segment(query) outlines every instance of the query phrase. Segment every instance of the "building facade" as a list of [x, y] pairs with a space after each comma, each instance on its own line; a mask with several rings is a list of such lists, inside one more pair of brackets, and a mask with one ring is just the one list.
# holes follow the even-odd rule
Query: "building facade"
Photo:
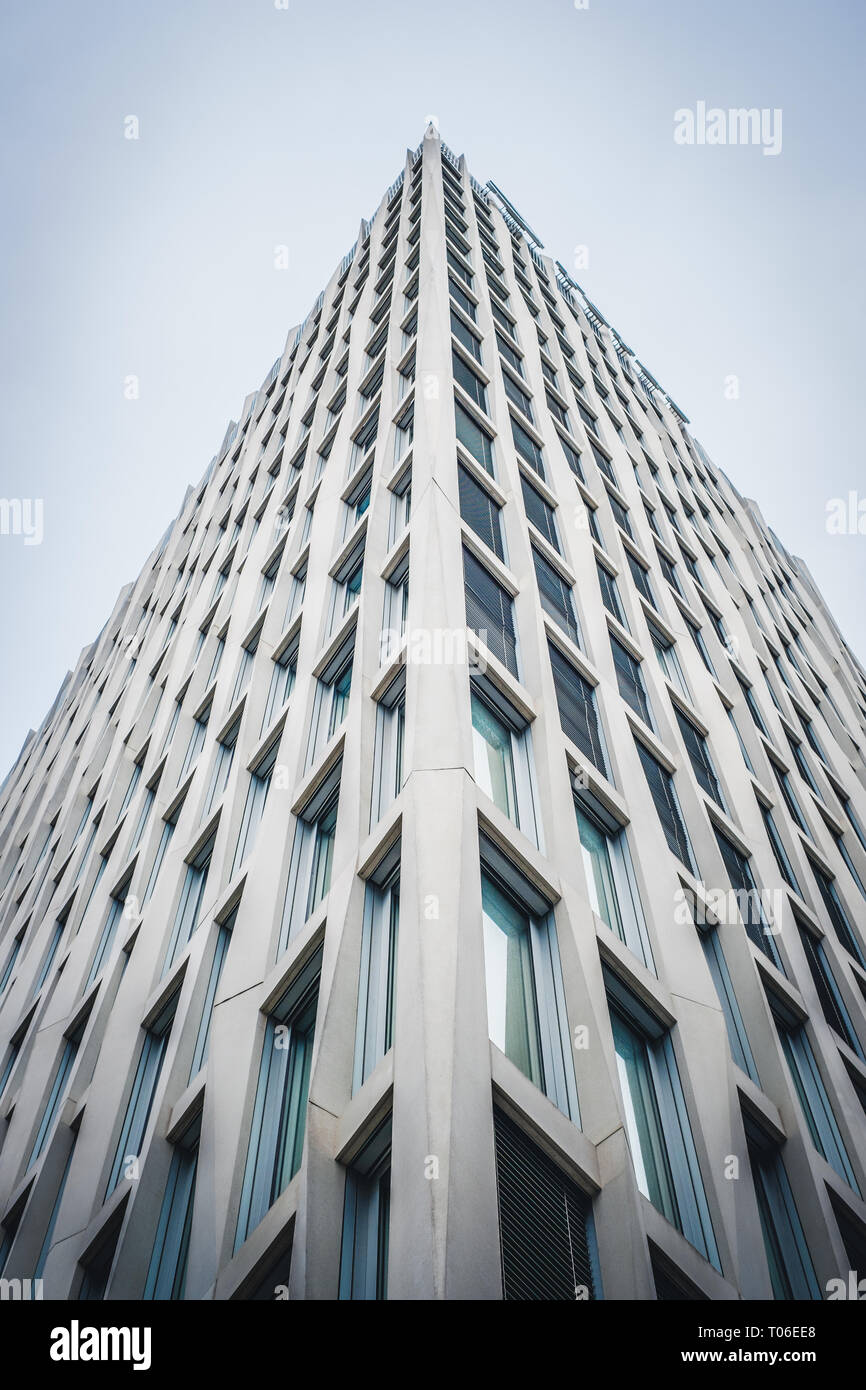
[[822, 1299], [832, 1280], [866, 1268], [866, 767], [866, 679], [809, 576], [693, 439], [686, 418], [494, 184], [481, 185], [430, 129], [225, 439], [206, 472], [21, 751], [0, 795], [0, 1277], [41, 1280], [45, 1299]]

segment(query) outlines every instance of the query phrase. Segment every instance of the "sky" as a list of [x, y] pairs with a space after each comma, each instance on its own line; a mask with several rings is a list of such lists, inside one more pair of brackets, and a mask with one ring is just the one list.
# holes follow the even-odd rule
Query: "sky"
[[[743, 494], [753, 497], [789, 551], [805, 559], [849, 643], [866, 662], [866, 534], [828, 532], [828, 503], [866, 494], [856, 412], [863, 398], [864, 240], [863, 71], [866, 6], [856, 0], [547, 0], [418, 4], [408, 0], [148, 0], [44, 1], [36, 6], [5, 6], [0, 24], [0, 168], [5, 204], [0, 231], [1, 500], [24, 502], [21, 526], [7, 507], [0, 519], [0, 778], [48, 709], [65, 674], [107, 620], [121, 586], [132, 580], [212, 457], [247, 392], [256, 388], [342, 257], [435, 116], [443, 138], [481, 182], [494, 180], [689, 418], [694, 433]], [[779, 152], [767, 155], [760, 144], [678, 144], [676, 114], [706, 108], [766, 108]]]

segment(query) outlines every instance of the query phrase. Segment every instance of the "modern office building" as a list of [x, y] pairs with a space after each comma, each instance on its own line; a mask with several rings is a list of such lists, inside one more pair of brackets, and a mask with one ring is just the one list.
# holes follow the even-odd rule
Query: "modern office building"
[[57, 1299], [820, 1299], [853, 1269], [866, 1275], [866, 763], [866, 678], [808, 574], [692, 438], [687, 419], [494, 184], [481, 185], [430, 129], [240, 415], [199, 483], [22, 750], [0, 793], [0, 1271]]

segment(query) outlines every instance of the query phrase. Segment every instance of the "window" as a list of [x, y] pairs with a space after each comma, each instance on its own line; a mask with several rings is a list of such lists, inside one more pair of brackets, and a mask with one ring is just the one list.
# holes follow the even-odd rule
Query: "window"
[[755, 1124], [745, 1121], [748, 1152], [760, 1222], [774, 1299], [819, 1300], [823, 1297], [816, 1278], [790, 1186], [778, 1148]]
[[805, 1026], [790, 1015], [786, 1006], [772, 996], [770, 1002], [781, 1044], [787, 1060], [795, 1090], [814, 1146], [839, 1175], [859, 1196], [859, 1189]]
[[344, 540], [350, 532], [367, 513], [370, 505], [372, 485], [372, 467], [364, 471], [360, 479], [352, 488], [349, 494], [345, 499], [346, 507], [344, 530]]
[[467, 624], [516, 678], [517, 672], [516, 635], [513, 617], [513, 606], [511, 597], [479, 562], [471, 552], [463, 547], [463, 558]]
[[350, 611], [359, 598], [363, 577], [364, 553], [362, 548], [359, 554], [354, 552], [335, 574], [335, 583], [329, 630], [333, 630], [336, 623]]
[[542, 609], [546, 612], [569, 637], [576, 646], [580, 646], [580, 631], [571, 587], [561, 575], [533, 546], [532, 554]]
[[453, 276], [448, 274], [448, 286], [450, 295], [469, 318], [474, 322], [476, 318], [476, 303], [464, 291]]
[[2, 994], [8, 984], [17, 959], [19, 954], [24, 935], [23, 929], [13, 940], [12, 947], [0, 977], [0, 994]]
[[670, 849], [692, 873], [697, 874], [694, 858], [675, 788], [673, 775], [663, 767], [642, 743], [636, 739], [636, 746], [663, 831]]
[[529, 728], [504, 697], [492, 684], [479, 677], [472, 680], [471, 701], [475, 780], [479, 787], [529, 838], [538, 843]]
[[664, 635], [655, 625], [650, 623], [649, 630], [660, 668], [670, 683], [676, 687], [687, 700], [691, 699], [685, 677], [676, 652], [675, 643]]
[[752, 687], [748, 684], [735, 672], [736, 677], [741, 689], [744, 699], [753, 721], [758, 729], [766, 736], [769, 736], [759, 708], [756, 701]]
[[811, 772], [800, 741], [794, 740], [785, 730], [786, 739], [799, 772], [802, 778], [817, 797], [821, 799], [819, 789]]
[[307, 768], [312, 764], [343, 722], [347, 712], [351, 692], [355, 634], [353, 630], [338, 652], [333, 656], [319, 676], [314, 696], [306, 763]]
[[304, 600], [307, 568], [305, 562], [294, 574], [283, 625], [287, 626], [297, 614]]
[[49, 947], [33, 987], [33, 996], [39, 993], [49, 973], [57, 955], [68, 915], [68, 907], [61, 916], [55, 922]]
[[567, 411], [559, 401], [555, 399], [551, 392], [545, 387], [545, 396], [548, 407], [553, 417], [567, 430], [571, 433], [571, 426]]
[[260, 631], [259, 629], [242, 647], [237, 673], [230, 702], [232, 706], [236, 703], [247, 687], [252, 674], [255, 654], [258, 646]]
[[799, 936], [825, 1020], [838, 1036], [863, 1060], [864, 1054], [843, 998], [829, 964], [823, 942], [798, 921]]
[[849, 871], [853, 880], [862, 896], [866, 899], [866, 888], [850, 855], [843, 835], [836, 831], [832, 826], [828, 824], [828, 829], [842, 859]]
[[105, 1194], [106, 1200], [122, 1179], [137, 1171], [149, 1119], [167, 1048], [178, 997], [176, 991], [151, 1024], [145, 1027], [141, 1050], [126, 1108]]
[[386, 660], [395, 654], [405, 633], [408, 614], [409, 582], [409, 557], [408, 551], [386, 577], [383, 618], [383, 634], [382, 659]]
[[27, 1165], [28, 1169], [37, 1161], [45, 1147], [62, 1104], [71, 1078], [72, 1070], [86, 1026], [86, 1019], [77, 1024], [72, 1032], [65, 1037], [63, 1049], [60, 1058], [36, 1134]]
[[207, 706], [195, 717], [191, 734], [178, 779], [178, 784], [183, 780], [187, 772], [197, 758], [204, 744], [211, 710], [211, 702], [208, 702]]
[[791, 785], [789, 774], [776, 763], [774, 758], [770, 757], [769, 762], [786, 806], [793, 820], [809, 838], [813, 838], [804, 817], [799, 803]]
[[471, 455], [488, 473], [493, 474], [493, 440], [486, 430], [482, 428], [473, 415], [469, 414], [455, 398], [455, 410], [457, 439]]
[[600, 809], [576, 802], [575, 807], [579, 836], [590, 904], [594, 912], [649, 969], [656, 973], [624, 828], [613, 823]]
[[146, 789], [139, 817], [130, 847], [130, 854], [134, 853], [139, 845], [155, 800], [156, 792], [155, 786], [148, 786]]
[[720, 1270], [719, 1259], [671, 1037], [611, 973], [606, 971], [611, 1023], [628, 1141], [638, 1188], [667, 1220], [679, 1230], [701, 1254]]
[[273, 558], [262, 572], [256, 608], [260, 612], [274, 590], [277, 576], [283, 556], [282, 548], [279, 553]]
[[356, 433], [353, 438], [353, 445], [350, 457], [350, 473], [361, 461], [375, 444], [379, 422], [379, 405], [377, 404], [369, 415], [366, 421]]
[[503, 1294], [505, 1300], [567, 1301], [595, 1299], [601, 1291], [590, 1199], [548, 1155], [531, 1142], [523, 1130], [496, 1105], [493, 1110]]
[[[452, 309], [450, 315], [450, 324], [453, 335], [470, 354], [481, 364], [482, 358], [482, 351], [480, 341], [459, 316]], [[475, 317], [474, 312], [471, 317]]]
[[504, 552], [500, 514], [501, 509], [486, 490], [473, 476], [463, 464], [458, 464], [458, 477], [460, 508], [461, 517], [472, 530], [478, 535], [500, 560], [504, 560]]
[[208, 689], [215, 679], [218, 672], [225, 646], [225, 635], [217, 636], [214, 647], [214, 653], [208, 678], [206, 682]]
[[596, 566], [603, 603], [608, 612], [619, 621], [622, 626], [628, 630], [621, 604], [615, 577], [606, 567], [596, 560]]
[[716, 827], [715, 835], [731, 887], [736, 895], [737, 907], [751, 941], [785, 974], [774, 938], [774, 929], [768, 921], [764, 909], [761, 892], [755, 880], [750, 860]]
[[718, 929], [699, 927], [698, 931], [700, 942], [723, 1013], [732, 1057], [737, 1066], [759, 1086], [760, 1080], [719, 937]]
[[[42, 1278], [46, 1262], [52, 1247], [56, 1224], [75, 1150], [77, 1135], [74, 1134], [59, 1181], [47, 1225], [33, 1273], [34, 1281]], [[0, 1272], [5, 1262], [5, 1253], [0, 1249]]]
[[248, 1238], [300, 1167], [304, 1141], [307, 1104], [322, 955], [321, 948], [304, 965], [273, 1012], [267, 1018], [235, 1240], [235, 1251]]
[[389, 1119], [377, 1130], [347, 1172], [345, 1190], [339, 1289], [339, 1300], [375, 1301], [387, 1299], [387, 1282], [390, 1202], [390, 1154], [391, 1124]]
[[615, 520], [617, 524], [627, 535], [631, 537], [633, 533], [627, 509], [619, 501], [612, 493], [608, 492], [608, 500]]
[[120, 921], [123, 915], [130, 884], [129, 876], [114, 891], [110, 897], [108, 911], [85, 984], [85, 992], [99, 975], [106, 960], [111, 951]]
[[395, 423], [395, 449], [394, 456], [395, 462], [400, 459], [414, 440], [414, 398], [403, 411]]
[[488, 413], [486, 388], [484, 384], [471, 368], [467, 365], [462, 357], [452, 347], [452, 360], [454, 379], [466, 392], [470, 398], [484, 413]]
[[196, 1178], [201, 1121], [200, 1117], [176, 1143], [165, 1190], [142, 1298], [146, 1300], [182, 1300], [184, 1295]]
[[556, 551], [560, 552], [554, 509], [521, 472], [520, 478], [523, 497], [527, 517]]
[[[137, 786], [142, 770], [142, 762], [139, 761], [134, 764], [130, 779], [122, 804], [118, 813], [118, 821], [123, 815], [131, 801]], [[51, 828], [49, 828], [49, 833], [43, 852], [50, 838]]]
[[542, 449], [517, 421], [514, 416], [510, 415], [512, 437], [515, 449], [519, 456], [543, 479], [545, 478]]
[[706, 793], [722, 810], [726, 810], [726, 805], [705, 737], [685, 714], [675, 705], [674, 711], [684, 744], [698, 784]]
[[378, 821], [399, 793], [404, 782], [405, 672], [404, 668], [377, 702], [377, 712], [373, 767], [373, 786], [371, 810], [371, 826]]
[[158, 877], [160, 869], [177, 823], [182, 807], [182, 802], [168, 817], [164, 818], [160, 838], [143, 897], [143, 904], [147, 903], [153, 893]]
[[866, 960], [836, 887], [836, 880], [823, 871], [815, 861], [810, 859], [810, 864], [825, 908], [840, 942], [861, 965], [866, 969]]
[[504, 361], [508, 363], [517, 373], [522, 379], [524, 376], [523, 363], [522, 358], [511, 346], [497, 328], [494, 331], [497, 348]]
[[688, 631], [701, 658], [702, 663], [710, 674], [715, 678], [716, 674], [702, 631], [701, 627], [693, 622], [683, 612], [683, 617]]
[[238, 717], [218, 741], [215, 754], [214, 763], [203, 807], [202, 820], [206, 819], [217, 802], [223, 794], [228, 783], [240, 726], [240, 720]]
[[353, 1085], [353, 1091], [357, 1091], [392, 1046], [394, 1022], [396, 959], [399, 918], [400, 873], [399, 866], [399, 843], [387, 857], [386, 865], [379, 868], [375, 877], [367, 883], [362, 934]]
[[409, 524], [409, 519], [411, 512], [411, 468], [405, 468], [391, 490], [391, 513], [388, 518], [388, 549], [392, 546]]
[[297, 634], [289, 643], [285, 645], [273, 658], [271, 679], [261, 729], [262, 734], [269, 727], [275, 717], [284, 707], [288, 700], [295, 683], [299, 638]]
[[114, 1259], [122, 1217], [111, 1220], [104, 1236], [100, 1241], [98, 1249], [89, 1257], [83, 1267], [84, 1271], [78, 1294], [78, 1301], [104, 1301]]
[[502, 371], [502, 378], [506, 396], [514, 403], [530, 423], [534, 423], [531, 400], [530, 396], [515, 382], [508, 372]]
[[654, 609], [656, 605], [651, 585], [649, 574], [646, 568], [634, 557], [630, 551], [626, 551], [626, 558], [633, 581], [639, 593]]
[[594, 689], [552, 643], [548, 643], [549, 652], [561, 725], [566, 735], [604, 776], [608, 775], [606, 754], [601, 726], [598, 715]]
[[278, 749], [278, 740], [275, 740], [250, 771], [250, 779], [230, 876], [233, 877], [251, 851], [254, 843], [257, 830], [263, 816]]
[[289, 941], [310, 917], [329, 890], [338, 810], [341, 764], [339, 760], [321, 783], [297, 819], [284, 907], [279, 951], [283, 952]]
[[216, 994], [223, 966], [230, 942], [237, 914], [237, 907], [224, 922], [217, 927], [215, 947], [208, 979], [204, 1002], [188, 1080], [188, 1084], [196, 1077], [207, 1059], [209, 1047], [210, 1031]]
[[651, 710], [641, 670], [641, 662], [633, 656], [617, 638], [609, 633], [619, 693], [630, 707], [650, 728], [654, 728]]
[[490, 848], [493, 863], [505, 869], [511, 882], [510, 887], [485, 864], [482, 869], [482, 905], [488, 1023], [490, 1040], [561, 1110], [579, 1125], [579, 1113], [556, 933], [550, 908], [524, 880], [518, 878], [500, 853]]
[[784, 880], [795, 892], [802, 896], [800, 888], [788, 855], [774, 819], [771, 809], [759, 801], [759, 805], [774, 857]]
[[662, 572], [665, 578], [670, 585], [678, 594], [683, 595], [683, 591], [677, 574], [676, 567], [664, 553], [656, 546], [656, 552]]

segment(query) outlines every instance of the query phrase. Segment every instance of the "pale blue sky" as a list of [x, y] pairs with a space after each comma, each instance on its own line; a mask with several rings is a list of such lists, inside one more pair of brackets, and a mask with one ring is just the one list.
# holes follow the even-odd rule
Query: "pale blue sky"
[[[865, 486], [860, 451], [864, 321], [862, 99], [866, 7], [857, 0], [595, 0], [579, 12], [571, 0], [329, 3], [290, 0], [287, 13], [268, 0], [78, 0], [5, 8], [0, 36], [3, 220], [0, 230], [3, 440], [0, 497], [43, 497], [46, 531], [41, 547], [0, 535], [0, 777], [31, 727], [39, 725], [65, 672], [105, 622], [121, 585], [134, 576], [179, 505], [188, 482], [197, 482], [246, 394], [260, 380], [388, 185], [434, 113], [445, 139], [481, 180], [495, 179], [566, 267], [577, 244], [589, 247], [589, 266], [575, 277], [691, 419], [693, 430], [742, 492], [755, 497], [788, 549], [805, 557], [855, 651], [866, 657], [866, 536], [826, 534], [826, 500]], [[783, 146], [777, 159], [752, 148], [681, 147], [673, 141], [674, 112], [703, 100], [711, 106], [783, 108]], [[132, 372], [141, 379], [141, 399], [125, 401], [122, 381]], [[274, 270], [274, 246], [290, 246], [290, 268]], [[128, 114], [140, 119], [140, 141], [122, 138]], [[724, 398], [729, 374], [740, 377], [740, 400]]]

